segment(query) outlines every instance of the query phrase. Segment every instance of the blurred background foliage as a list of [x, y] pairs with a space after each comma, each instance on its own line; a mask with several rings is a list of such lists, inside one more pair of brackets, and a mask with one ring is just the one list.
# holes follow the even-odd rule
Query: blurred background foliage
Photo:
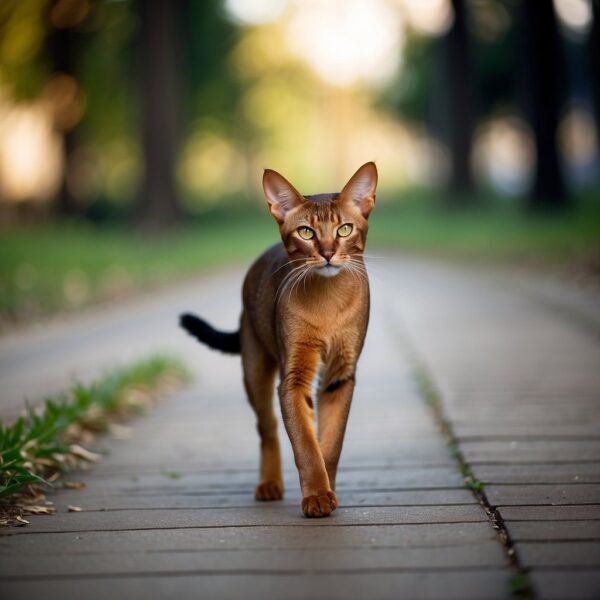
[[186, 0], [2, 0], [0, 12], [0, 323], [5, 324], [112, 298], [253, 254], [278, 238], [259, 191], [263, 167], [278, 169], [306, 193], [337, 191], [358, 165], [376, 159], [382, 180], [369, 243], [423, 253], [566, 267], [592, 281], [599, 271], [600, 187], [600, 0]]

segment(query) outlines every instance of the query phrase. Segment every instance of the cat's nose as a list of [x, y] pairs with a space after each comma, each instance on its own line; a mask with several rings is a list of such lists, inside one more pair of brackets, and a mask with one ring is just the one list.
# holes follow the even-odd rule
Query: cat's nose
[[321, 254], [329, 263], [335, 252], [330, 250], [326, 250], [321, 252]]

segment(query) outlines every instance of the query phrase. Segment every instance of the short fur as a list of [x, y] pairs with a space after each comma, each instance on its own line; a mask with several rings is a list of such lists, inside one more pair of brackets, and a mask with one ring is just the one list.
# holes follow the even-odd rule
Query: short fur
[[[218, 332], [196, 316], [184, 315], [180, 322], [191, 334], [212, 347], [227, 352], [241, 351], [246, 392], [256, 414], [261, 445], [261, 474], [255, 497], [260, 500], [281, 499], [284, 492], [277, 424], [273, 404], [273, 391], [277, 373], [281, 377], [278, 389], [284, 424], [292, 445], [303, 494], [302, 511], [308, 517], [328, 516], [338, 506], [335, 491], [336, 472], [355, 382], [356, 364], [362, 349], [369, 316], [369, 287], [363, 257], [368, 228], [367, 220], [375, 202], [377, 171], [374, 163], [367, 163], [359, 169], [340, 193], [304, 197], [276, 171], [265, 170], [263, 184], [271, 213], [279, 225], [282, 241], [265, 252], [250, 268], [243, 284], [243, 309], [239, 332], [227, 334]], [[349, 224], [353, 229], [347, 237], [340, 237], [340, 226]], [[316, 404], [312, 397], [312, 384], [317, 375], [319, 379]], [[302, 228], [310, 228], [314, 235], [309, 241], [300, 236]], [[318, 436], [314, 422], [314, 404], [318, 410]]]

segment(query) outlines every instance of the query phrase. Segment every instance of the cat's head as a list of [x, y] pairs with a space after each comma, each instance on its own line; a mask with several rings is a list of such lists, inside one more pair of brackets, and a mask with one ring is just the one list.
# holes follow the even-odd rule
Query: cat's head
[[303, 196], [280, 174], [272, 170], [264, 170], [263, 187], [270, 211], [278, 224], [285, 249], [294, 266], [303, 264], [320, 275], [327, 277], [335, 276], [344, 269], [357, 270], [356, 261], [361, 257], [365, 247], [368, 228], [368, 218], [375, 204], [377, 170], [374, 162], [368, 162], [359, 168], [339, 194], [324, 194], [313, 196]]

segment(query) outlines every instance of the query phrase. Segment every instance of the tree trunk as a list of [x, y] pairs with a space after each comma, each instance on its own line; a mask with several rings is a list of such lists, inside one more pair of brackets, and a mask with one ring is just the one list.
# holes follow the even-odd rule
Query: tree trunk
[[142, 135], [143, 144], [144, 170], [143, 181], [134, 212], [135, 222], [144, 229], [163, 229], [176, 224], [182, 220], [183, 214], [175, 188], [174, 173], [178, 147], [180, 99], [180, 74], [178, 69], [182, 59], [179, 46], [180, 38], [177, 24], [183, 8], [183, 0], [140, 0], [139, 5], [140, 22]]
[[473, 185], [470, 161], [474, 116], [474, 98], [468, 34], [466, 25], [465, 4], [464, 0], [452, 0], [454, 15], [454, 21], [441, 46], [445, 68], [445, 87], [444, 92], [447, 96], [447, 136], [451, 160], [451, 174], [450, 174], [448, 203], [456, 205], [465, 203], [466, 199], [464, 195], [472, 190]]
[[558, 210], [568, 207], [568, 200], [565, 190], [557, 147], [557, 134], [563, 97], [562, 92], [566, 83], [564, 73], [564, 60], [552, 1], [548, 0], [522, 1], [521, 41], [522, 45], [522, 83], [525, 105], [525, 111], [533, 131], [537, 158], [535, 170], [533, 187], [527, 201], [527, 208], [536, 211]]
[[592, 0], [593, 21], [589, 37], [589, 53], [590, 77], [592, 92], [592, 99], [593, 103], [596, 127], [596, 131], [597, 147], [600, 147], [600, 0]]
[[[64, 74], [75, 78], [75, 62], [77, 54], [77, 34], [70, 28], [59, 28], [53, 30], [49, 37], [48, 44], [52, 60], [52, 64], [55, 75]], [[76, 133], [72, 128], [63, 132], [64, 169], [60, 186], [55, 199], [54, 210], [60, 216], [72, 216], [81, 212], [81, 206], [71, 192], [68, 185], [69, 168], [73, 152], [77, 146]]]

